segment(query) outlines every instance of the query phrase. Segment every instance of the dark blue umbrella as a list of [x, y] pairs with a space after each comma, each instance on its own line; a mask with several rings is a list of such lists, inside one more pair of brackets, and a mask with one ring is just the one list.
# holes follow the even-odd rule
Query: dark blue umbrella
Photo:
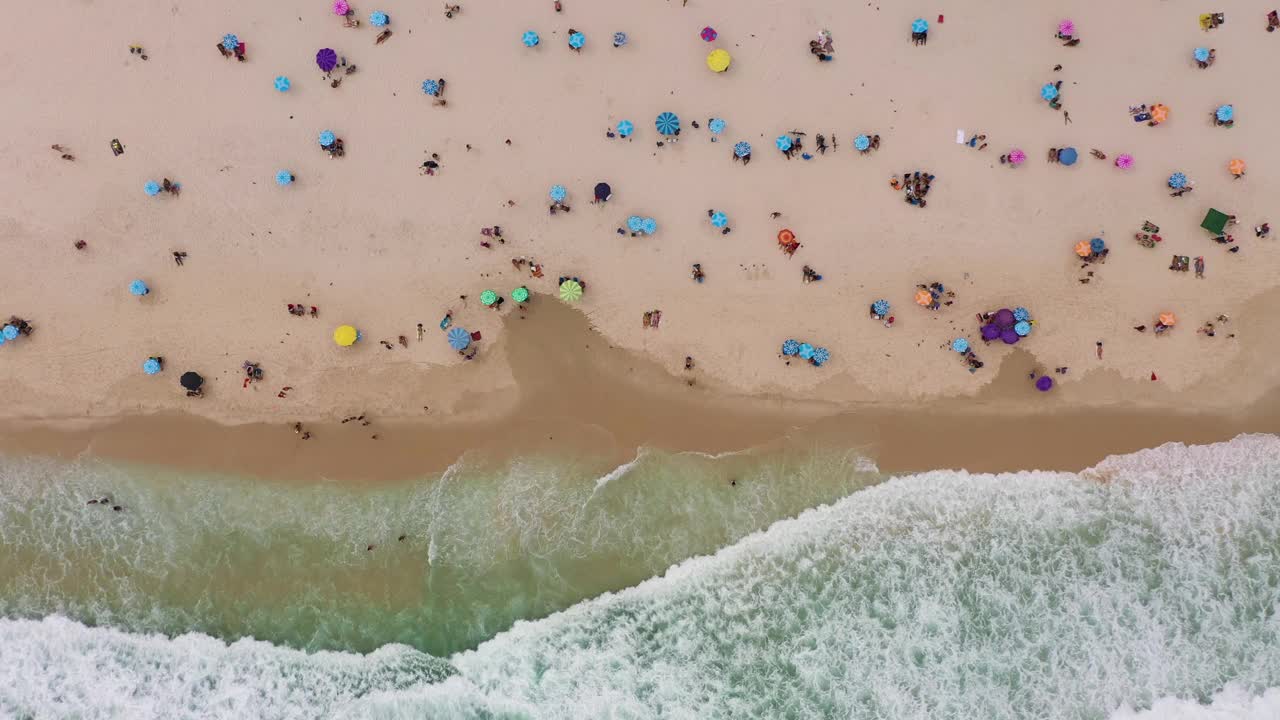
[[[1092, 238], [1090, 241], [1090, 248], [1093, 253], [1101, 253], [1105, 248], [1105, 243], [1103, 239], [1099, 238]], [[1019, 320], [1026, 320], [1026, 318], [1022, 318]]]
[[611, 187], [608, 183], [601, 182], [596, 184], [594, 188], [594, 196], [597, 201], [604, 202], [608, 201], [611, 197], [612, 194]]
[[734, 147], [734, 153], [737, 158], [744, 158], [750, 156], [752, 149], [750, 144], [744, 141], [736, 143]]
[[799, 353], [800, 343], [793, 339], [787, 339], [782, 345], [781, 351], [784, 356], [793, 356]]
[[656, 117], [655, 125], [658, 132], [664, 135], [674, 135], [680, 128], [680, 122], [678, 117], [674, 113], [664, 112]]
[[470, 333], [463, 328], [455, 326], [448, 331], [447, 336], [449, 346], [458, 351], [464, 350], [470, 345], [471, 341]]
[[1070, 166], [1076, 162], [1078, 158], [1078, 153], [1076, 149], [1071, 147], [1064, 148], [1059, 151], [1059, 163]]

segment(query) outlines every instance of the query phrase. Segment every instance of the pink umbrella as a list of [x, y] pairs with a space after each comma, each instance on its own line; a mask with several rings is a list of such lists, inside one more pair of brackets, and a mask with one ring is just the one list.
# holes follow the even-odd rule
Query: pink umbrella
[[718, 36], [718, 34], [712, 27], [708, 26], [703, 28], [700, 34], [701, 38], [702, 39], [707, 42], [713, 42]]
[[1008, 157], [1010, 164], [1014, 165], [1018, 165], [1022, 163], [1026, 160], [1026, 154], [1020, 149], [1015, 148], [1009, 152]]
[[1132, 167], [1134, 162], [1133, 156], [1129, 154], [1121, 154], [1116, 157], [1115, 164], [1117, 168], [1124, 169], [1128, 169]]
[[333, 4], [333, 13], [340, 16], [345, 16], [351, 11], [347, 0], [336, 0]]
[[1060, 35], [1067, 37], [1074, 35], [1075, 29], [1073, 21], [1069, 19], [1064, 19], [1059, 23], [1058, 30]]

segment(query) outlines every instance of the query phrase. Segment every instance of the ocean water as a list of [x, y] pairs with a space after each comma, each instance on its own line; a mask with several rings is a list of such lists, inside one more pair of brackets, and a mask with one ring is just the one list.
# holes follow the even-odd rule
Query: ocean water
[[[1173, 445], [1105, 461], [1086, 473], [969, 474], [947, 471], [884, 479], [853, 453], [787, 451], [720, 458], [646, 453], [613, 473], [596, 474], [560, 461], [522, 460], [500, 468], [458, 466], [445, 476], [394, 488], [276, 487], [219, 478], [142, 477], [136, 471], [9, 460], [0, 479], [0, 716], [20, 718], [1057, 718], [1278, 718], [1280, 710], [1280, 438], [1247, 436], [1205, 448]], [[82, 505], [102, 482], [130, 507], [118, 517]], [[419, 545], [396, 542], [403, 530]]]

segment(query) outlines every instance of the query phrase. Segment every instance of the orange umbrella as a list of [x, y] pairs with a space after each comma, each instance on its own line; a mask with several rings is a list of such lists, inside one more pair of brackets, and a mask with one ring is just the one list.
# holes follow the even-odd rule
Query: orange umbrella
[[1235, 176], [1244, 176], [1246, 167], [1245, 162], [1241, 159], [1233, 159], [1228, 163], [1228, 168], [1231, 174]]
[[1092, 253], [1091, 244], [1087, 241], [1080, 241], [1075, 245], [1074, 249], [1077, 255], [1081, 257], [1089, 257]]
[[914, 298], [916, 303], [922, 306], [928, 306], [932, 304], [933, 300], [932, 294], [926, 290], [922, 289], [917, 291]]
[[1158, 319], [1161, 324], [1167, 326], [1172, 326], [1176, 324], [1176, 317], [1173, 313], [1168, 312], [1160, 314]]
[[1152, 121], [1157, 124], [1164, 122], [1167, 119], [1169, 111], [1168, 107], [1162, 104], [1157, 104], [1151, 107], [1150, 113]]
[[795, 239], [795, 234], [788, 229], [784, 229], [778, 232], [778, 244], [785, 245], [792, 243]]

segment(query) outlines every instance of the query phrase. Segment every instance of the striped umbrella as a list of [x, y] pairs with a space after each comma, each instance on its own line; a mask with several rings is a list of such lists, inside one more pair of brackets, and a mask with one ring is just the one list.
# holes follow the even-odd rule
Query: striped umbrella
[[497, 292], [487, 289], [481, 293], [480, 298], [482, 305], [486, 306], [491, 306], [497, 301], [498, 297]]
[[471, 343], [471, 337], [469, 332], [462, 328], [455, 326], [448, 331], [447, 336], [447, 340], [451, 348], [460, 351], [465, 350]]
[[655, 119], [655, 126], [658, 132], [665, 136], [674, 135], [680, 128], [680, 122], [678, 116], [670, 112], [663, 112]]
[[583, 289], [580, 283], [571, 279], [561, 283], [559, 290], [561, 299], [566, 302], [575, 302], [582, 298]]

